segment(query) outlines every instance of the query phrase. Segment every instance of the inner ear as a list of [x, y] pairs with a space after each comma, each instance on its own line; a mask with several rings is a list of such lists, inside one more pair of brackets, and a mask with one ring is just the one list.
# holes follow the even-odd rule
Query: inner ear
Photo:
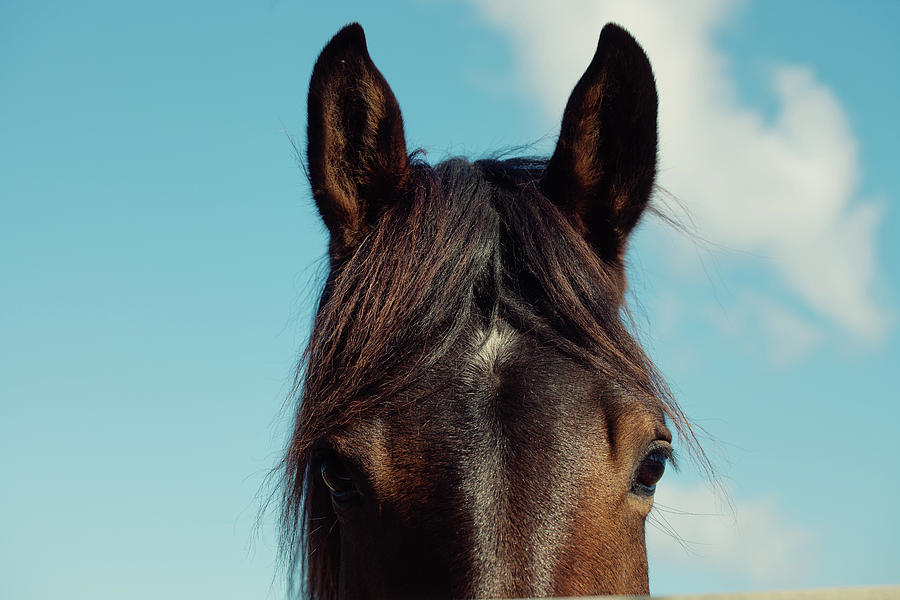
[[609, 23], [602, 30], [593, 60], [575, 87], [567, 103], [556, 148], [548, 164], [542, 183], [544, 193], [566, 213], [575, 227], [590, 243], [602, 258], [621, 267], [628, 237], [646, 207], [652, 191], [656, 168], [657, 140], [657, 93], [650, 63], [640, 46], [625, 30]]
[[408, 174], [408, 161], [401, 113], [393, 92], [370, 58], [363, 29], [356, 23], [342, 29], [325, 47], [316, 62], [310, 84], [308, 104], [308, 163], [313, 195], [320, 214], [330, 233], [330, 251], [333, 262], [347, 256], [357, 245], [385, 208], [396, 200]]

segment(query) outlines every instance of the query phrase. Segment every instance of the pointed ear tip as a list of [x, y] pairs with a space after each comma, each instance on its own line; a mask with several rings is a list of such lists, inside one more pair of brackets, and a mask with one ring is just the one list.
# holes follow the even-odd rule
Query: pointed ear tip
[[632, 35], [622, 26], [616, 23], [608, 22], [602, 29], [600, 35], [601, 38], [607, 38], [634, 39]]
[[349, 52], [365, 55], [368, 55], [365, 33], [362, 27], [359, 23], [354, 22], [345, 26], [333, 36], [323, 49], [320, 55], [320, 61], [326, 57], [334, 57]]
[[623, 27], [614, 23], [607, 23], [601, 31], [594, 60], [601, 61], [612, 55], [626, 57], [626, 61], [621, 64], [627, 64], [634, 74], [641, 73], [646, 74], [652, 81], [653, 77], [653, 70], [649, 58], [640, 43]]
[[331, 41], [343, 41], [365, 45], [366, 42], [364, 28], [357, 22], [352, 22], [343, 27], [334, 37]]
[[598, 41], [598, 47], [602, 46], [606, 44], [618, 46], [631, 46], [638, 49], [643, 53], [643, 49], [633, 36], [623, 27], [615, 23], [610, 22], [605, 25], [601, 31]]

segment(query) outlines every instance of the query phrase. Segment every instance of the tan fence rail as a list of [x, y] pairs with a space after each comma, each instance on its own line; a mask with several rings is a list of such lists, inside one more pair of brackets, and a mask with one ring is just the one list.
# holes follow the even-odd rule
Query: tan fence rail
[[[732, 593], [728, 594], [660, 596], [653, 596], [653, 600], [900, 600], [900, 586], [879, 586], [875, 587], [833, 588], [813, 590], [800, 590], [769, 592]], [[647, 599], [647, 596], [608, 596], [606, 597], [595, 597], [595, 600], [636, 600], [640, 598]]]

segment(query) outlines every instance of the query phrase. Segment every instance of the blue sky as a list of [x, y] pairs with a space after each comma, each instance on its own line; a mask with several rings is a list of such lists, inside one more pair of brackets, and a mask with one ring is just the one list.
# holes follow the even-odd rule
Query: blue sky
[[251, 3], [7, 2], [0, 5], [0, 447], [1, 596], [13, 598], [281, 597], [270, 517], [254, 535], [262, 478], [278, 458], [287, 423], [282, 406], [309, 325], [326, 243], [288, 137], [303, 142], [306, 88], [316, 53], [345, 22], [359, 21], [366, 27], [371, 54], [393, 87], [404, 111], [408, 141], [435, 161], [456, 154], [479, 155], [525, 143], [549, 151], [563, 101], [588, 61], [603, 22], [614, 19], [636, 34], [656, 68], [661, 100], [661, 181], [690, 214], [668, 207], [695, 232], [694, 237], [649, 220], [639, 231], [629, 256], [640, 334], [690, 416], [710, 433], [707, 445], [730, 501], [721, 502], [688, 463], [660, 487], [658, 512], [686, 541], [687, 550], [650, 526], [651, 589], [660, 593], [898, 583], [900, 558], [895, 442], [900, 414], [895, 382], [900, 356], [896, 326], [900, 260], [898, 76], [900, 5], [890, 2], [850, 3], [702, 2], [679, 3], [677, 12], [661, 3], [573, 2], [567, 5], [414, 2], [318, 4], [268, 0]]

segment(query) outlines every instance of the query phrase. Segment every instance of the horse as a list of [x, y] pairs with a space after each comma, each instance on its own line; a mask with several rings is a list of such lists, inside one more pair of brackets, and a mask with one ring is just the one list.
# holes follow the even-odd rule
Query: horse
[[406, 147], [401, 111], [392, 90], [369, 56], [363, 28], [353, 23], [336, 34], [318, 56], [309, 85], [307, 171], [315, 204], [329, 235], [329, 270], [294, 387], [299, 402], [283, 465], [282, 547], [289, 565], [289, 588], [313, 599], [527, 597], [649, 593], [645, 525], [657, 485], [673, 455], [672, 430], [692, 444], [692, 428], [635, 337], [626, 299], [625, 253], [629, 237], [648, 207], [656, 174], [658, 98], [651, 64], [639, 44], [621, 27], [608, 23], [600, 34], [595, 55], [567, 101], [557, 144], [550, 158], [449, 159], [433, 166]]

